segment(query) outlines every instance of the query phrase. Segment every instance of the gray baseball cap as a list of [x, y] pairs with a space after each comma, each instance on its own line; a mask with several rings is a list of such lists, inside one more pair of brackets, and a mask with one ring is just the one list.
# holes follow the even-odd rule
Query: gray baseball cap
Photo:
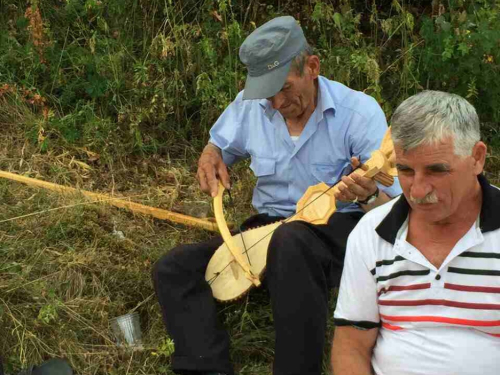
[[266, 23], [255, 30], [247, 37], [241, 46], [239, 52], [239, 56], [242, 63], [246, 65], [248, 72], [243, 97], [243, 99], [263, 99], [273, 96], [281, 90], [284, 84], [294, 57], [304, 50], [308, 45], [301, 28], [293, 17], [289, 16], [275, 18]]

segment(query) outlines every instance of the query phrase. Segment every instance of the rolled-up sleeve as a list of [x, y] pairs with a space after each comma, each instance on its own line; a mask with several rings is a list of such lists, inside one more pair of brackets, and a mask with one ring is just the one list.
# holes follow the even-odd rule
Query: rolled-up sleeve
[[374, 251], [369, 239], [374, 237], [368, 234], [363, 232], [362, 223], [361, 221], [356, 228], [352, 231], [348, 239], [345, 259], [339, 294], [334, 315], [334, 322], [336, 326], [354, 326], [361, 329], [368, 329], [375, 328], [380, 326], [380, 320], [378, 308], [378, 301], [376, 281], [371, 271], [376, 264]]
[[247, 125], [244, 118], [245, 112], [244, 104], [241, 92], [237, 97], [225, 110], [210, 130], [210, 137], [209, 142], [221, 149], [224, 162], [227, 165], [231, 165], [240, 160], [249, 157], [246, 146], [247, 139], [246, 130]]

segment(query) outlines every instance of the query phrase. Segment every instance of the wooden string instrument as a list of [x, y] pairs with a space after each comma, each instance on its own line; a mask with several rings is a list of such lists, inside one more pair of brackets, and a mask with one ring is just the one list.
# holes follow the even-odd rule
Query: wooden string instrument
[[[223, 184], [219, 183], [218, 195], [214, 199], [214, 211], [218, 227], [224, 242], [216, 251], [208, 264], [205, 276], [206, 281], [210, 284], [214, 297], [218, 300], [224, 302], [235, 300], [243, 296], [253, 287], [260, 286], [266, 265], [267, 253], [272, 234], [280, 225], [296, 220], [302, 220], [314, 224], [326, 224], [329, 218], [336, 210], [335, 194], [338, 190], [338, 184], [332, 187], [323, 182], [309, 188], [298, 202], [296, 208], [296, 213], [289, 218], [275, 223], [251, 229], [232, 236], [228, 228], [224, 217], [222, 197], [224, 190]], [[391, 138], [390, 129], [388, 129], [382, 142], [380, 149], [372, 152], [371, 156], [362, 166], [351, 173], [374, 179], [385, 186], [391, 186], [397, 173], [395, 166], [395, 157], [393, 143]]]

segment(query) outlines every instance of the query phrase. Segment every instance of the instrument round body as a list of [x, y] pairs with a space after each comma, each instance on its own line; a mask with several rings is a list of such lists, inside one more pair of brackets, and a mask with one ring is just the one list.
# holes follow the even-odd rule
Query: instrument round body
[[[205, 277], [206, 281], [210, 284], [214, 298], [222, 302], [226, 302], [240, 298], [254, 285], [245, 275], [239, 266], [235, 267], [236, 261], [224, 242], [216, 251], [212, 257], [207, 267]], [[266, 268], [267, 254], [270, 241], [273, 233], [282, 223], [281, 221], [271, 224], [245, 231], [232, 237], [237, 247], [249, 264], [253, 274], [257, 276], [261, 279]]]
[[[249, 230], [237, 235], [232, 236], [225, 221], [223, 212], [222, 197], [224, 187], [220, 181], [218, 193], [214, 200], [214, 211], [218, 226], [225, 243], [216, 250], [207, 267], [205, 278], [210, 285], [215, 298], [220, 301], [231, 301], [241, 297], [254, 286], [259, 286], [266, 267], [267, 253], [272, 234], [283, 222], [280, 222]], [[296, 214], [287, 219], [286, 222], [300, 220], [314, 224], [326, 224], [329, 218], [336, 210], [335, 194], [339, 188], [339, 184], [330, 187], [324, 183], [309, 187], [297, 204]], [[397, 173], [394, 163], [395, 159], [394, 148], [391, 137], [390, 129], [388, 129], [379, 150], [373, 151], [370, 158], [351, 173], [374, 179], [385, 186], [391, 186]]]

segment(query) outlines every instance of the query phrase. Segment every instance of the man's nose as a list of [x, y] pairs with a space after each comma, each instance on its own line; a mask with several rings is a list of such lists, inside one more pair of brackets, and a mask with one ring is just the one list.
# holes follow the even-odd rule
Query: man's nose
[[284, 102], [284, 95], [280, 92], [268, 99], [270, 101], [273, 108], [274, 109], [279, 110], [283, 104]]
[[424, 198], [425, 197], [433, 191], [433, 187], [432, 186], [427, 179], [423, 174], [416, 173], [413, 179], [410, 192], [412, 197], [418, 199]]

